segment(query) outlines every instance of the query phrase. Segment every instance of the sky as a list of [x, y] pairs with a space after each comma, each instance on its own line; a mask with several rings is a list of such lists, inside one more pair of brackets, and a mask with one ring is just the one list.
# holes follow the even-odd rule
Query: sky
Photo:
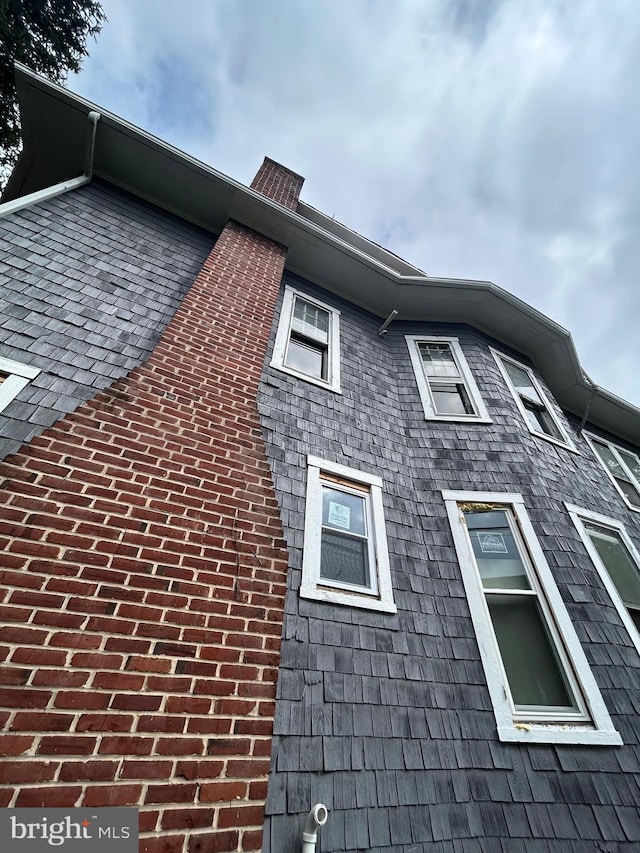
[[301, 199], [434, 276], [489, 280], [510, 291], [570, 331], [582, 365], [594, 382], [640, 407], [640, 238], [640, 1], [631, 0], [295, 0], [101, 0], [108, 19], [79, 72], [67, 78], [67, 87], [247, 185], [266, 155], [306, 177]]

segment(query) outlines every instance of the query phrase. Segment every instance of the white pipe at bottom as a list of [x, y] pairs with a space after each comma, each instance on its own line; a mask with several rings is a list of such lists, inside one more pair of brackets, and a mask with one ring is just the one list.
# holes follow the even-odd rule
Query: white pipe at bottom
[[317, 830], [326, 823], [328, 816], [328, 810], [324, 804], [316, 804], [308, 814], [305, 827], [302, 834], [302, 853], [315, 853], [317, 838]]

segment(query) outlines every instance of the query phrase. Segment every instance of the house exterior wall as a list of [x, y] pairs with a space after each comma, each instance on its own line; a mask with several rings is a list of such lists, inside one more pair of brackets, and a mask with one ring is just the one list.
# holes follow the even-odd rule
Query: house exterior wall
[[[1, 520], [0, 750], [4, 756], [0, 806], [139, 805], [143, 853], [194, 853], [259, 850], [288, 853], [300, 848], [303, 815], [318, 801], [331, 809], [317, 848], [324, 851], [608, 851], [632, 851], [640, 844], [639, 657], [567, 514], [564, 501], [617, 518], [640, 545], [640, 516], [628, 510], [571, 418], [560, 415], [578, 448], [578, 454], [530, 435], [489, 348], [526, 358], [467, 326], [393, 321], [385, 339], [376, 334], [382, 320], [287, 272], [283, 281], [340, 310], [341, 393], [335, 393], [270, 367], [287, 249], [232, 221], [217, 239], [99, 181], [3, 219], [1, 354], [43, 370], [3, 413], [4, 453]], [[624, 747], [507, 744], [500, 741], [442, 496], [442, 489], [521, 493]], [[300, 596], [307, 454], [381, 476], [396, 614], [303, 600]], [[425, 421], [404, 334], [457, 335], [487, 406], [491, 425]], [[267, 159], [251, 187], [294, 211], [302, 179]]]
[[[68, 379], [73, 405], [47, 398], [31, 404], [37, 413], [48, 404], [54, 415], [36, 422], [38, 435], [4, 458], [1, 519], [0, 752], [4, 757], [0, 789], [0, 807], [140, 806], [141, 853], [196, 853], [260, 849], [269, 760], [287, 564], [287, 558], [256, 406], [257, 389], [287, 249], [231, 220], [211, 249], [211, 237], [106, 187], [98, 186], [31, 208], [5, 222], [5, 231], [27, 253], [17, 262], [6, 259], [14, 307], [24, 305], [30, 334], [6, 337], [7, 356], [40, 364], [55, 396], [72, 341], [84, 341], [83, 316], [99, 322], [100, 354], [80, 353], [92, 362]], [[33, 435], [30, 428], [9, 433], [16, 440]], [[22, 409], [12, 409], [9, 424], [21, 421]]]
[[[640, 703], [640, 660], [565, 509], [564, 501], [622, 520], [637, 547], [640, 543], [640, 515], [628, 510], [578, 429], [578, 420], [560, 415], [578, 450], [576, 454], [530, 434], [488, 346], [527, 360], [467, 326], [394, 321], [386, 338], [377, 337], [380, 319], [289, 273], [284, 282], [340, 310], [342, 395], [273, 369], [268, 351], [259, 392], [259, 406], [290, 558], [264, 847], [264, 852], [292, 853], [299, 849], [305, 814], [318, 801], [329, 807], [329, 821], [319, 832], [321, 851], [527, 851], [632, 851], [640, 846]], [[520, 493], [623, 745], [611, 747], [512, 744], [500, 742], [442, 495], [441, 489]], [[380, 475], [397, 615], [300, 599], [307, 454]], [[404, 334], [457, 335], [493, 421], [492, 425], [425, 421]]]
[[8, 454], [147, 359], [214, 245], [214, 236], [102, 182], [94, 183], [0, 219], [0, 355], [33, 366], [42, 371], [0, 415], [0, 458]]

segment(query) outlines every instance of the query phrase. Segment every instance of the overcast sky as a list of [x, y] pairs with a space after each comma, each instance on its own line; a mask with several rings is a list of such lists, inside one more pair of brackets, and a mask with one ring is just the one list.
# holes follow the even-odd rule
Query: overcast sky
[[266, 154], [305, 176], [302, 199], [433, 275], [491, 280], [528, 302], [571, 332], [583, 367], [597, 383], [640, 407], [640, 238], [640, 0], [286, 0], [101, 0], [108, 19], [79, 76], [68, 78], [69, 88], [244, 183], [249, 183]]

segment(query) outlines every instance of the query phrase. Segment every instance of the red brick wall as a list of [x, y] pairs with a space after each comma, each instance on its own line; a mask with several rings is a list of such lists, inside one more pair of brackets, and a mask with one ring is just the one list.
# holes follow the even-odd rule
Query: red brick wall
[[230, 221], [149, 362], [43, 433], [2, 465], [5, 481], [0, 494], [1, 591], [0, 712], [2, 764], [0, 806], [140, 805], [141, 850], [147, 853], [205, 853], [259, 850], [269, 763], [287, 559], [255, 402], [256, 393], [286, 253], [285, 248]]

